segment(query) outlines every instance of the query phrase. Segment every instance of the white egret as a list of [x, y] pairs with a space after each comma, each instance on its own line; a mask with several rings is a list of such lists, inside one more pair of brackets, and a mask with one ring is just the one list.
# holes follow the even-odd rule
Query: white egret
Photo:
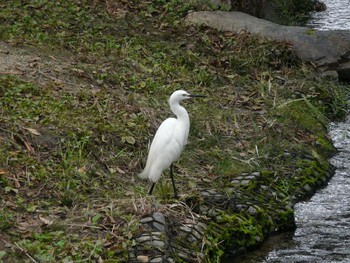
[[177, 160], [187, 142], [189, 131], [190, 123], [188, 114], [185, 108], [180, 105], [181, 101], [195, 97], [206, 97], [201, 95], [194, 95], [182, 90], [177, 90], [170, 96], [169, 103], [171, 111], [176, 115], [176, 118], [169, 118], [162, 122], [155, 135], [150, 147], [146, 165], [143, 171], [138, 175], [142, 178], [147, 178], [153, 183], [148, 193], [151, 195], [156, 182], [160, 179], [162, 173], [166, 168], [170, 167], [170, 175], [174, 191], [175, 198], [177, 197], [177, 193], [173, 176], [172, 165], [175, 160]]

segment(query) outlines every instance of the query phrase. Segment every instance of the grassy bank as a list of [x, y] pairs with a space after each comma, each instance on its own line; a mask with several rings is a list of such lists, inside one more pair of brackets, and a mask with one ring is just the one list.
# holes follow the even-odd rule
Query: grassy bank
[[[293, 53], [287, 43], [273, 43], [244, 34], [221, 33], [207, 28], [186, 25], [183, 20], [188, 11], [201, 7], [170, 1], [122, 1], [118, 4], [110, 1], [36, 1], [26, 2], [13, 0], [0, 3], [0, 36], [6, 51], [0, 53], [3, 62], [12, 54], [17, 55], [19, 64], [23, 55], [31, 57], [26, 65], [10, 66], [0, 72], [0, 233], [0, 261], [29, 261], [33, 259], [40, 262], [71, 261], [98, 261], [113, 262], [124, 261], [128, 258], [127, 250], [133, 245], [131, 237], [143, 231], [139, 219], [160, 208], [165, 209], [179, 201], [172, 199], [170, 179], [165, 175], [154, 191], [155, 197], [147, 197], [149, 184], [136, 178], [145, 161], [149, 141], [162, 120], [171, 115], [167, 103], [168, 97], [176, 88], [207, 95], [206, 99], [186, 104], [192, 123], [188, 145], [176, 167], [176, 181], [184, 200], [205, 188], [225, 189], [233, 179], [245, 172], [262, 171], [271, 182], [278, 182], [284, 195], [293, 194], [297, 184], [311, 184], [303, 171], [313, 173], [312, 164], [306, 163], [305, 158], [323, 163], [334, 151], [325, 133], [328, 121], [345, 116], [346, 100], [346, 87], [327, 79], [321, 79], [310, 66], [302, 63]], [[295, 182], [304, 175], [305, 181]], [[234, 222], [235, 218], [227, 217], [227, 221]]]

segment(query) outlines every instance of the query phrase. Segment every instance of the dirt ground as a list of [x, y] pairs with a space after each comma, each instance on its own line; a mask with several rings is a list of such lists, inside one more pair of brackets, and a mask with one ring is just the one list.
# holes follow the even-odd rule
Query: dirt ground
[[14, 75], [24, 80], [35, 83], [39, 86], [42, 86], [52, 82], [63, 89], [72, 91], [81, 89], [91, 85], [81, 77], [83, 74], [82, 70], [75, 68], [76, 63], [73, 58], [72, 55], [65, 51], [60, 54], [55, 54], [54, 52], [41, 50], [35, 50], [35, 48], [26, 48], [16, 47], [8, 43], [0, 42], [0, 74], [7, 75]]

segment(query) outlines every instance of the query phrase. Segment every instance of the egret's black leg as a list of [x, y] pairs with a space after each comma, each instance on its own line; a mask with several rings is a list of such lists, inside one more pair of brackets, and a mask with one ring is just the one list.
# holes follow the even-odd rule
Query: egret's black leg
[[173, 169], [173, 164], [171, 164], [170, 169], [170, 176], [171, 178], [174, 191], [174, 197], [177, 198], [178, 198], [177, 193], [177, 191], [175, 185], [173, 174], [172, 167]]
[[152, 195], [153, 190], [155, 185], [155, 183], [152, 183], [152, 185], [149, 191], [149, 195]]

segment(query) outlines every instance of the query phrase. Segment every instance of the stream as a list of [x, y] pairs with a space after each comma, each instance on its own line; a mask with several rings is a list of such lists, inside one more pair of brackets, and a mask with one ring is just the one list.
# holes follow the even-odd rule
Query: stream
[[306, 26], [314, 28], [320, 30], [350, 30], [350, 0], [321, 0], [321, 2], [325, 3], [327, 7], [326, 11], [320, 12], [312, 12], [312, 19], [310, 19]]
[[[241, 263], [350, 263], [350, 115], [344, 122], [338, 123], [332, 123], [329, 127], [329, 134], [338, 152], [330, 161], [332, 165], [336, 168], [335, 174], [326, 187], [320, 190], [309, 200], [295, 205], [295, 220], [297, 228], [294, 232], [279, 234], [271, 237], [257, 250], [241, 256], [233, 258], [230, 262]], [[327, 6], [327, 10], [322, 12], [316, 12], [312, 14], [312, 19], [307, 26], [320, 30], [350, 30], [350, 0], [322, 0]]]

